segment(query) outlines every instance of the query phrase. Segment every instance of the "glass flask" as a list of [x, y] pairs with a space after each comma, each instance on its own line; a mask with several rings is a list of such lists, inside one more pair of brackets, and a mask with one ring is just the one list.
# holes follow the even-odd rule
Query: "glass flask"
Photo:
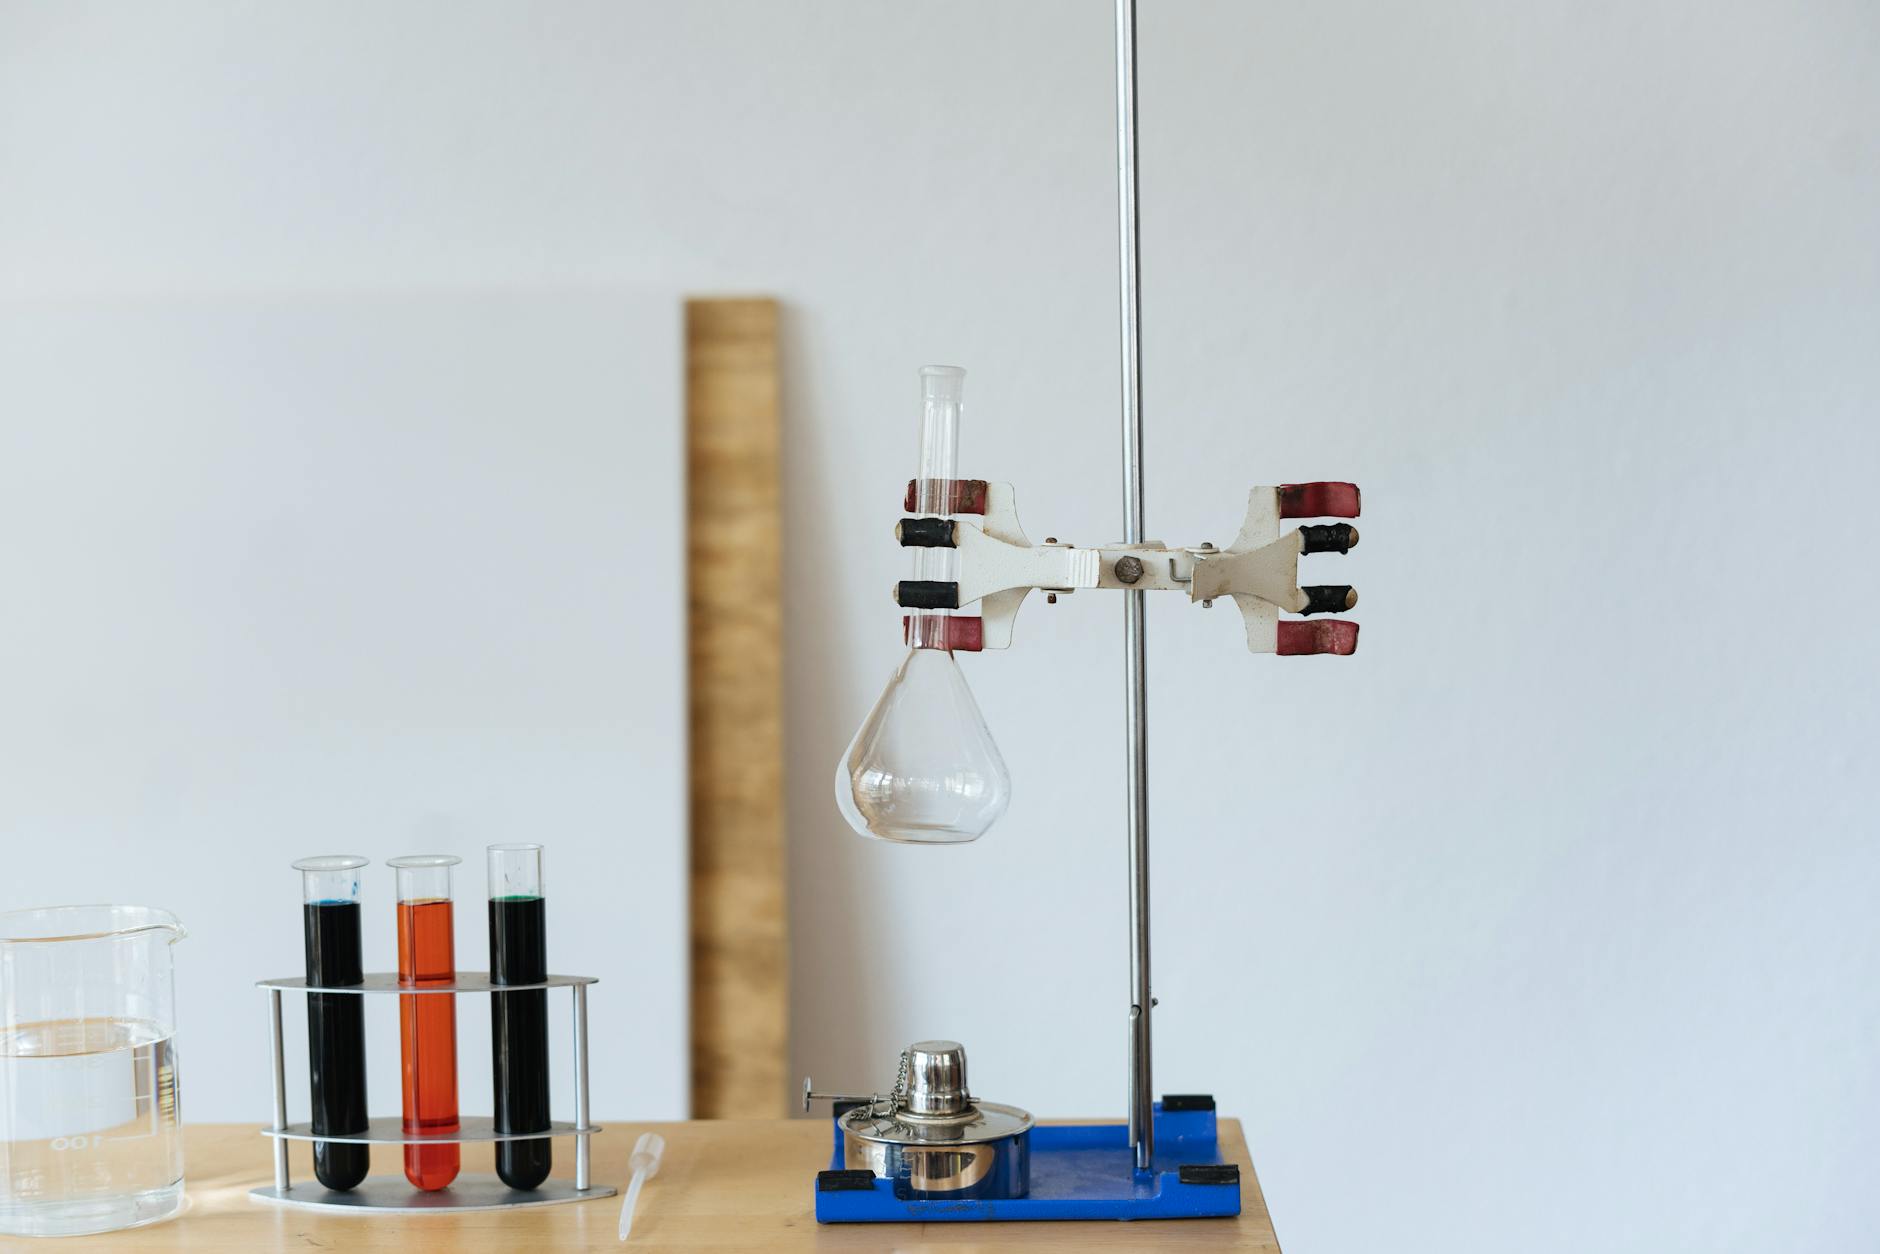
[[[1004, 813], [1010, 798], [1010, 775], [950, 648], [948, 630], [952, 610], [910, 610], [907, 631], [910, 648], [838, 764], [834, 783], [839, 811], [857, 833], [887, 840], [916, 843], [958, 843], [978, 838]], [[953, 514], [964, 370], [931, 365], [921, 371], [923, 402], [920, 472], [915, 482], [915, 515], [945, 518]], [[937, 546], [913, 548], [913, 579], [945, 582], [957, 579], [957, 549]]]
[[186, 934], [175, 916], [163, 910], [125, 906], [69, 906], [0, 913], [0, 1235], [50, 1236], [106, 1232], [173, 1216], [183, 1205], [183, 1147], [178, 1095], [173, 945]]

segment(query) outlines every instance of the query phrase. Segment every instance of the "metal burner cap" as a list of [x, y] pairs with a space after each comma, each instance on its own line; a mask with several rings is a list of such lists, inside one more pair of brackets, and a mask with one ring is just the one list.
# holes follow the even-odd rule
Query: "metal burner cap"
[[958, 1042], [943, 1040], [928, 1040], [912, 1044], [907, 1051], [908, 1064], [905, 1108], [912, 1114], [924, 1116], [956, 1115], [965, 1112], [972, 1103], [967, 1083], [965, 1050]]

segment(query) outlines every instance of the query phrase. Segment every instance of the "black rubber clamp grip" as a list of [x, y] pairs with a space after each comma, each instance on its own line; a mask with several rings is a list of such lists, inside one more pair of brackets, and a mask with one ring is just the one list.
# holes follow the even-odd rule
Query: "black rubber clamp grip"
[[896, 600], [901, 607], [911, 609], [959, 609], [959, 584], [955, 581], [904, 580], [897, 585]]
[[906, 517], [897, 524], [895, 534], [902, 547], [956, 547], [955, 520], [936, 517]]
[[1347, 522], [1330, 524], [1301, 526], [1301, 553], [1308, 554], [1331, 552], [1346, 554], [1358, 541], [1357, 529]]
[[1353, 608], [1356, 599], [1351, 585], [1315, 585], [1302, 587], [1301, 591], [1307, 596], [1307, 604], [1300, 612], [1305, 615], [1320, 613], [1338, 613]]

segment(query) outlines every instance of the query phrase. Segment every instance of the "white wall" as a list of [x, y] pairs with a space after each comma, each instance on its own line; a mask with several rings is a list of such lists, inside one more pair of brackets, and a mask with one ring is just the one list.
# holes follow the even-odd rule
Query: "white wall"
[[[1862, 643], [1880, 596], [1858, 543], [1873, 530], [1880, 367], [1880, 22], [1860, 3], [1442, 4], [1146, 4], [1140, 34], [1150, 530], [1174, 543], [1228, 537], [1249, 483], [1348, 476], [1366, 488], [1365, 546], [1333, 570], [1363, 590], [1364, 651], [1348, 662], [1248, 658], [1232, 614], [1159, 603], [1151, 616], [1160, 1088], [1213, 1090], [1244, 1121], [1288, 1249], [1860, 1249], [1880, 1235], [1876, 852], [1870, 832], [1877, 672]], [[899, 1044], [932, 1033], [968, 1041], [980, 1092], [1054, 1115], [1121, 1111], [1125, 1006], [1118, 608], [1095, 595], [1024, 611], [1015, 651], [966, 664], [1016, 781], [1011, 814], [975, 848], [932, 852], [868, 845], [846, 834], [829, 801], [831, 765], [898, 653], [888, 523], [913, 456], [914, 368], [930, 360], [970, 367], [964, 468], [1016, 482], [1033, 533], [1102, 541], [1118, 528], [1109, 15], [1102, 3], [718, 3], [672, 5], [5, 6], [0, 41], [0, 294], [25, 303], [77, 292], [301, 291], [629, 282], [777, 293], [787, 302], [790, 751], [795, 1065], [832, 1084], [884, 1084]], [[938, 979], [919, 969], [923, 927], [970, 942]], [[843, 546], [833, 585], [806, 582], [829, 543]]]
[[[458, 969], [488, 970], [485, 845], [508, 838], [544, 843], [551, 969], [606, 977], [591, 997], [590, 1030], [615, 1064], [594, 1073], [594, 1110], [684, 1116], [686, 1042], [645, 1027], [686, 1013], [684, 804], [683, 607], [640, 599], [624, 569], [667, 582], [681, 573], [679, 308], [673, 294], [542, 290], [525, 293], [205, 294], [28, 301], [0, 305], [0, 576], [8, 602], [0, 621], [0, 839], [6, 850], [0, 909], [102, 900], [170, 908], [191, 933], [175, 955], [185, 1118], [258, 1121], [270, 1110], [266, 1002], [253, 982], [302, 972], [299, 881], [289, 861], [313, 852], [360, 852], [367, 970], [395, 970], [395, 876], [382, 860], [404, 852], [454, 852]], [[467, 1113], [490, 1110], [488, 999], [459, 1000], [460, 1091]], [[369, 1005], [368, 1083], [375, 1114], [399, 1109], [396, 1005]], [[566, 994], [551, 1018], [556, 1113], [574, 1117]], [[293, 1115], [306, 1118], [304, 1004], [290, 998]], [[651, 957], [629, 969], [617, 956], [629, 945]]]

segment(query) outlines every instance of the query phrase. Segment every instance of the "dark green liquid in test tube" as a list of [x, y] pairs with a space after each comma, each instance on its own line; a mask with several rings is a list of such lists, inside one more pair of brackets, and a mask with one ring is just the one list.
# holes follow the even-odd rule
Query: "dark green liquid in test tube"
[[[546, 1132], [550, 1126], [547, 994], [545, 990], [491, 994], [494, 1125], [499, 1132]], [[489, 847], [489, 934], [491, 982], [498, 985], [539, 983], [547, 978], [540, 845], [498, 845]], [[548, 1177], [552, 1163], [552, 1141], [545, 1138], [496, 1142], [496, 1173], [510, 1188], [535, 1189]]]

